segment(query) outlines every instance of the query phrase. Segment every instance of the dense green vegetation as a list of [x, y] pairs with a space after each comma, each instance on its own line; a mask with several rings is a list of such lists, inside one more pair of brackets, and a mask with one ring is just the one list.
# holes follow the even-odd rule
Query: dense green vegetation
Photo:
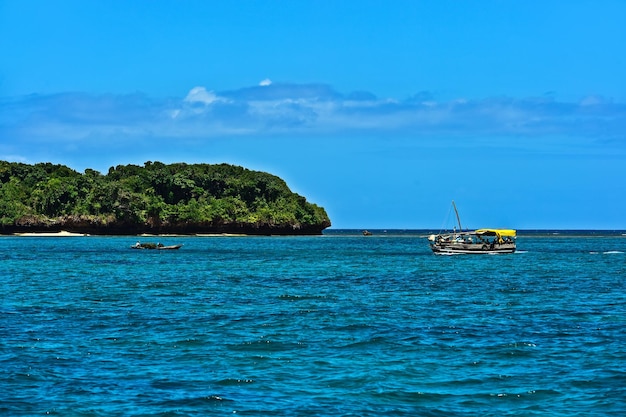
[[330, 221], [324, 209], [308, 202], [302, 196], [292, 193], [284, 181], [273, 175], [227, 164], [198, 164], [146, 162], [143, 167], [134, 165], [120, 165], [110, 168], [106, 176], [89, 168], [82, 174], [65, 166], [46, 163], [31, 165], [0, 161], [0, 230], [4, 233], [47, 230], [72, 230], [90, 233], [124, 234], [139, 233], [216, 233], [295, 234], [315, 234], [330, 226]]

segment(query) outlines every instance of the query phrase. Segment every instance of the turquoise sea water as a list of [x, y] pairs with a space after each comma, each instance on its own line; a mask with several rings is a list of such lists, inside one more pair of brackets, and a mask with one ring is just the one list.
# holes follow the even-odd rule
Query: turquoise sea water
[[519, 234], [517, 254], [434, 256], [423, 234], [408, 232], [362, 236], [357, 232], [335, 232], [313, 237], [162, 237], [163, 244], [184, 243], [179, 251], [131, 251], [137, 237], [0, 237], [0, 415], [15, 416], [204, 416], [209, 415], [296, 416], [626, 416], [626, 237], [619, 233]]

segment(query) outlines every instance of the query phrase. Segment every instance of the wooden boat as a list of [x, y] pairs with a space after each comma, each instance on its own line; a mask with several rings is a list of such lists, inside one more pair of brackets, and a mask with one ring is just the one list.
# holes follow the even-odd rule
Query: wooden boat
[[429, 236], [431, 250], [436, 254], [444, 255], [463, 254], [492, 254], [513, 253], [516, 249], [516, 230], [508, 229], [485, 229], [469, 230], [463, 231], [456, 206], [453, 200], [452, 203], [458, 223], [459, 231], [454, 230], [450, 232], [435, 234]]
[[182, 244], [166, 246], [160, 243], [143, 243], [137, 242], [136, 244], [131, 246], [132, 249], [136, 249], [157, 250], [176, 250], [183, 246]]

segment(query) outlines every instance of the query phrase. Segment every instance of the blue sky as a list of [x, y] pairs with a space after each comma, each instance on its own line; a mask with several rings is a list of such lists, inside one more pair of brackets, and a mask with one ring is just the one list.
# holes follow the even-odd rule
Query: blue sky
[[468, 227], [626, 229], [626, 33], [624, 1], [358, 1], [64, 1], [0, 0], [0, 159], [30, 163], [43, 162], [63, 163], [79, 171], [90, 167], [105, 173], [111, 165], [148, 162], [231, 163], [282, 176], [294, 191], [327, 209], [335, 228], [436, 228], [442, 227], [454, 198]]

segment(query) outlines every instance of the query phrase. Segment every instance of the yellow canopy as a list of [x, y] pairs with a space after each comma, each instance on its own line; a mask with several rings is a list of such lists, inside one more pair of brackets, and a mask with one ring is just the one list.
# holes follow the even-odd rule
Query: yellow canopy
[[506, 229], [479, 229], [475, 231], [476, 234], [495, 235], [499, 237], [505, 236], [506, 237], [515, 237], [516, 235], [516, 230]]

